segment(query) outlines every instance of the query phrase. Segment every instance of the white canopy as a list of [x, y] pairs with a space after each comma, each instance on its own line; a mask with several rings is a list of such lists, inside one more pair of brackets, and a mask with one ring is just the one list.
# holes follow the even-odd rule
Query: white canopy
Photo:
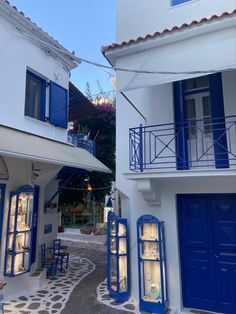
[[67, 166], [84, 169], [91, 171], [94, 171], [110, 173], [110, 169], [108, 168], [91, 154], [84, 149], [78, 148], [72, 145], [42, 137], [36, 135], [11, 128], [3, 126], [0, 126], [0, 155], [36, 161], [63, 166]]

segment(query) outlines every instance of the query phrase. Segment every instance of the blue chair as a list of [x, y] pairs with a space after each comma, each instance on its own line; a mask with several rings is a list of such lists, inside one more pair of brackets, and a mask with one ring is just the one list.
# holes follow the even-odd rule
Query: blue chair
[[46, 256], [46, 248], [45, 244], [42, 244], [41, 247], [41, 268], [46, 268], [47, 270], [47, 276], [49, 276], [52, 278], [50, 279], [55, 279], [56, 275], [57, 267], [57, 262], [58, 262], [56, 258], [52, 256], [50, 257]]
[[67, 246], [65, 246], [61, 245], [61, 241], [60, 239], [57, 239], [53, 240], [53, 253], [52, 251], [53, 257], [57, 259], [57, 265], [60, 265], [60, 269], [63, 273], [68, 268], [69, 260], [69, 253], [65, 251], [67, 251]]

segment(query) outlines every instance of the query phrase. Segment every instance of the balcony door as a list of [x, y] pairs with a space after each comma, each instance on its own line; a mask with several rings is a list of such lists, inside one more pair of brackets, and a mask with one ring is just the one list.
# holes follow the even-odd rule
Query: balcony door
[[207, 76], [205, 76], [174, 82], [174, 97], [175, 113], [176, 135], [176, 156], [177, 170], [185, 170], [196, 167], [202, 167], [229, 168], [227, 141], [226, 134], [222, 81], [221, 72]]
[[189, 161], [189, 167], [203, 166], [201, 167], [207, 166], [214, 165], [214, 146], [211, 120], [212, 122], [210, 95], [209, 90], [204, 92], [199, 92], [195, 94], [185, 95], [186, 117], [185, 119], [187, 127], [187, 142]]

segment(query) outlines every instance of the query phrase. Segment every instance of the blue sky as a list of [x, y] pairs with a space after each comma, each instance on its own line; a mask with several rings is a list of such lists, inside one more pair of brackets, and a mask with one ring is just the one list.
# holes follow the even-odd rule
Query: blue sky
[[[100, 63], [107, 64], [106, 60], [101, 53], [101, 46], [115, 42], [115, 0], [10, 0], [10, 4], [14, 5], [39, 26], [60, 42], [66, 48], [70, 51], [75, 51], [76, 55], [86, 59], [92, 60]], [[72, 71], [71, 80], [83, 93], [86, 89], [86, 82], [90, 83], [91, 89], [93, 94], [98, 93], [98, 88], [96, 80], [100, 80], [103, 90], [111, 90], [112, 86], [107, 74], [96, 68], [90, 65], [81, 64], [78, 68]]]

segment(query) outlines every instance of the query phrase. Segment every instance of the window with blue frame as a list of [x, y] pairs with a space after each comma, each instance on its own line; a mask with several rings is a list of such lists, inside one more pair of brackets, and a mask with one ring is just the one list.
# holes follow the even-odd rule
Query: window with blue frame
[[45, 121], [46, 96], [46, 80], [43, 78], [29, 71], [27, 71], [26, 76], [26, 81], [25, 102], [25, 116], [28, 116], [38, 120]]
[[[68, 116], [68, 90], [52, 81], [47, 80], [44, 78], [28, 70], [27, 69], [26, 76], [26, 81], [25, 104], [25, 115], [32, 118], [43, 121], [49, 121], [49, 123], [63, 128], [67, 128]], [[49, 116], [46, 117], [46, 112], [50, 111], [49, 112]], [[46, 94], [46, 89], [49, 91]]]
[[193, 0], [171, 0], [171, 5], [174, 6], [187, 2], [191, 1]]

